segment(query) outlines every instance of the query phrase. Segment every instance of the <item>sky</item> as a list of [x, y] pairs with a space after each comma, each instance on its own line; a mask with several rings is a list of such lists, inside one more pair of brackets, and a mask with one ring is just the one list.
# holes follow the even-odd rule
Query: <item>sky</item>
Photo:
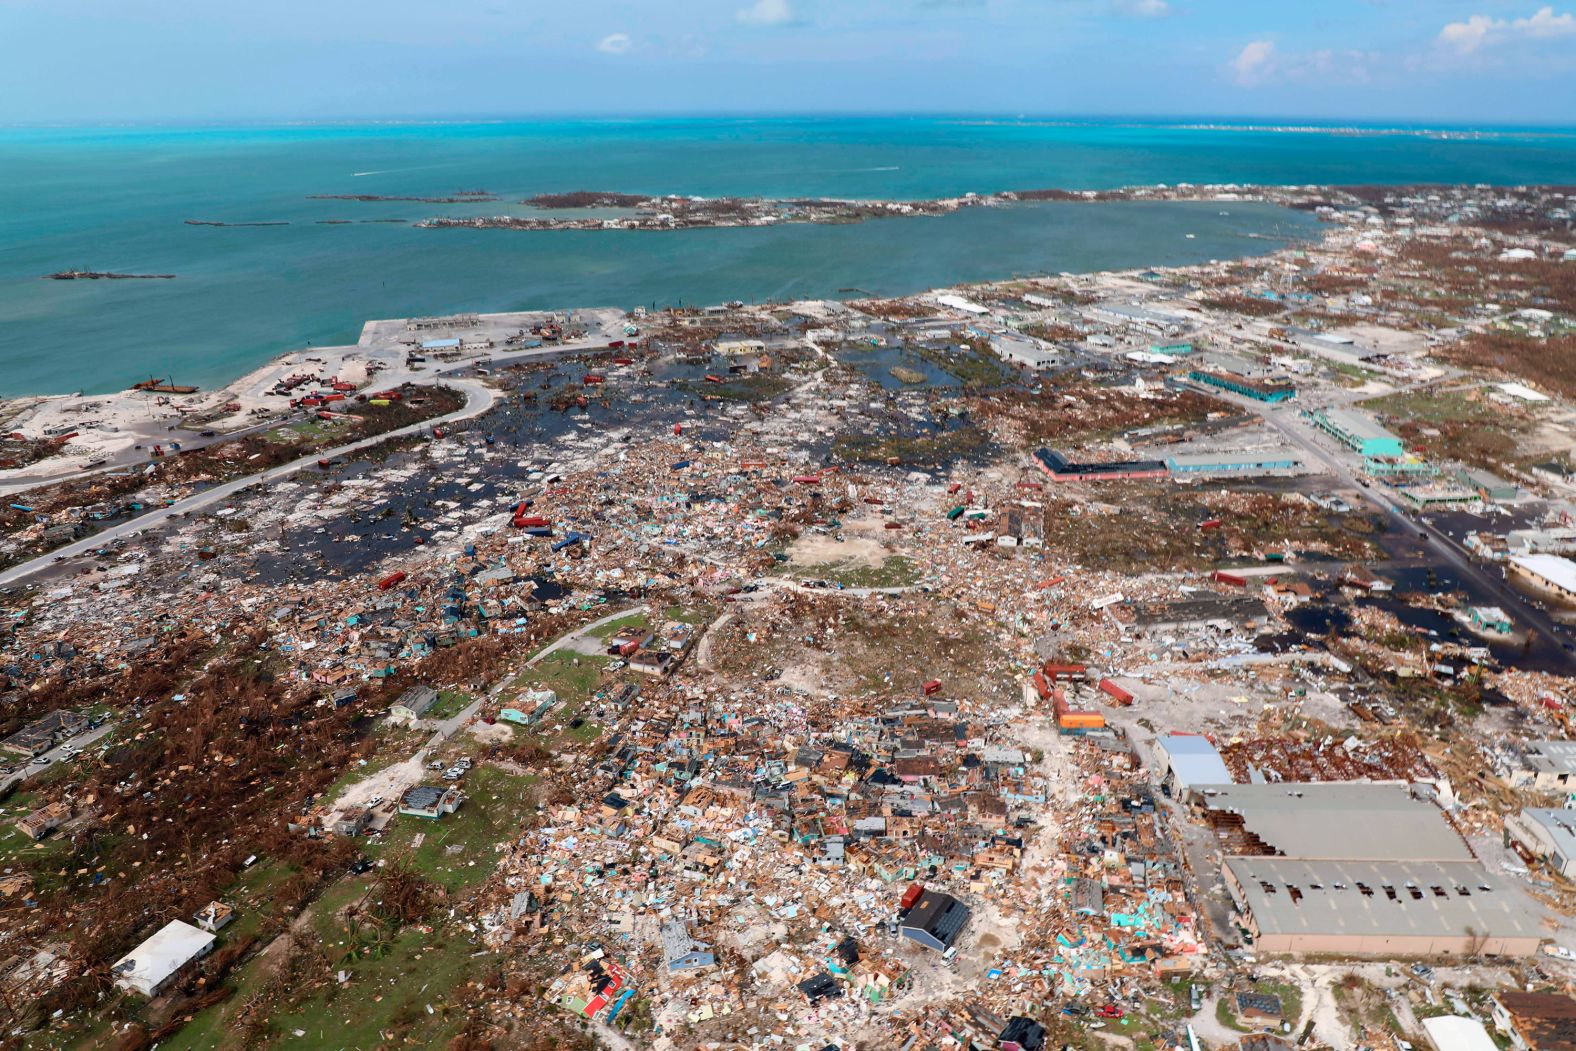
[[1011, 116], [1203, 116], [1472, 124], [1576, 124], [1576, 0], [1550, 6], [1529, 0], [273, 0], [0, 0], [0, 123], [140, 123], [674, 114], [973, 113]]

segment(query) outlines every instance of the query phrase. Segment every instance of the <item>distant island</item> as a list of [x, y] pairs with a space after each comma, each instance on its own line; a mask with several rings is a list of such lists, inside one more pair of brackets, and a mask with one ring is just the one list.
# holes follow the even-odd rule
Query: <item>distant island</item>
[[177, 276], [173, 274], [148, 274], [105, 272], [85, 270], [68, 270], [44, 275], [45, 279], [62, 281], [73, 280], [172, 280]]
[[497, 201], [498, 197], [489, 191], [483, 190], [460, 190], [451, 195], [435, 196], [409, 196], [366, 194], [316, 194], [308, 195], [308, 200], [338, 200], [370, 203], [377, 202], [408, 202], [448, 204], [455, 203], [483, 203]]

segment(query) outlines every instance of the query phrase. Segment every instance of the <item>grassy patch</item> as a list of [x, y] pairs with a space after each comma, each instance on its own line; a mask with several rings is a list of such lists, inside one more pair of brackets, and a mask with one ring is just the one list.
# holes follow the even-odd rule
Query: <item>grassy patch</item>
[[492, 766], [480, 765], [459, 783], [465, 800], [459, 811], [435, 821], [400, 814], [389, 824], [381, 845], [365, 850], [370, 858], [402, 858], [424, 877], [452, 891], [482, 882], [497, 865], [496, 845], [513, 837], [535, 804], [534, 777], [511, 774]]
[[708, 397], [731, 401], [755, 402], [771, 400], [788, 391], [793, 385], [791, 381], [783, 377], [764, 373], [756, 373], [718, 384], [702, 382], [683, 382], [676, 385], [678, 389], [698, 397]]
[[281, 1046], [325, 1048], [369, 1048], [396, 1045], [440, 1048], [463, 1025], [464, 1013], [453, 1004], [452, 992], [485, 972], [486, 961], [472, 957], [478, 948], [450, 930], [428, 932], [413, 926], [396, 935], [379, 957], [349, 961], [342, 965], [352, 975], [345, 987], [320, 990], [295, 1009], [275, 1017], [272, 1028]]
[[1493, 469], [1501, 463], [1519, 460], [1523, 454], [1523, 443], [1519, 438], [1531, 428], [1517, 410], [1487, 402], [1466, 391], [1420, 391], [1403, 393], [1367, 401], [1361, 404], [1383, 417], [1410, 446], [1431, 458], [1458, 460], [1471, 465]]
[[606, 639], [626, 628], [644, 628], [648, 626], [648, 617], [644, 611], [636, 611], [591, 629], [586, 633], [597, 638]]
[[514, 685], [520, 688], [536, 687], [553, 690], [562, 700], [582, 702], [591, 695], [600, 680], [603, 669], [609, 662], [609, 658], [598, 655], [594, 656], [561, 650], [548, 655], [516, 679]]
[[825, 563], [799, 567], [781, 566], [777, 568], [791, 572], [793, 576], [811, 579], [823, 579], [848, 587], [873, 588], [904, 587], [917, 583], [921, 574], [918, 566], [906, 556], [897, 555], [888, 557], [877, 567], [846, 563]]
[[450, 718], [460, 713], [474, 700], [473, 696], [463, 691], [455, 690], [439, 690], [438, 699], [430, 709], [425, 713], [424, 718], [431, 720], [440, 720]]
[[1012, 376], [998, 355], [990, 347], [988, 339], [968, 341], [955, 351], [946, 351], [923, 346], [913, 346], [908, 349], [933, 365], [956, 377], [966, 390], [984, 390], [1004, 385]]
[[1219, 1024], [1235, 1031], [1247, 1033], [1254, 1030], [1239, 1023], [1234, 1013], [1232, 1003], [1233, 993], [1225, 992], [1221, 996], [1216, 1005], [1216, 1019]]
[[1382, 379], [1384, 374], [1343, 362], [1325, 361], [1323, 363], [1335, 376], [1337, 380], [1343, 387], [1354, 388], [1360, 387], [1370, 382]]
[[831, 451], [835, 457], [854, 462], [886, 463], [894, 459], [904, 464], [939, 466], [981, 451], [988, 445], [988, 436], [973, 426], [963, 426], [948, 431], [912, 436], [884, 436], [854, 433], [841, 434], [834, 440]]
[[322, 799], [333, 801], [349, 787], [389, 766], [407, 759], [431, 736], [430, 731], [395, 726], [382, 721], [371, 738], [375, 749], [363, 763], [354, 761], [322, 793]]

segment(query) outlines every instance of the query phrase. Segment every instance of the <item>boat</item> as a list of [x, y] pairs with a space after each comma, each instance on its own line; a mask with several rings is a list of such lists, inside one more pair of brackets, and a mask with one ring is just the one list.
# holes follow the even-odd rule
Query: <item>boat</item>
[[132, 390], [156, 393], [171, 394], [190, 394], [198, 392], [199, 387], [190, 385], [178, 385], [166, 380], [151, 378], [132, 385]]

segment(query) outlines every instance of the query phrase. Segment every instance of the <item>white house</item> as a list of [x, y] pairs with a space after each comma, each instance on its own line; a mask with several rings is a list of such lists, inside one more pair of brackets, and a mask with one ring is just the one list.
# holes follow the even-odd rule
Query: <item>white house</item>
[[112, 969], [118, 987], [152, 998], [164, 990], [181, 970], [210, 952], [216, 940], [214, 935], [181, 920], [173, 920], [116, 963]]

